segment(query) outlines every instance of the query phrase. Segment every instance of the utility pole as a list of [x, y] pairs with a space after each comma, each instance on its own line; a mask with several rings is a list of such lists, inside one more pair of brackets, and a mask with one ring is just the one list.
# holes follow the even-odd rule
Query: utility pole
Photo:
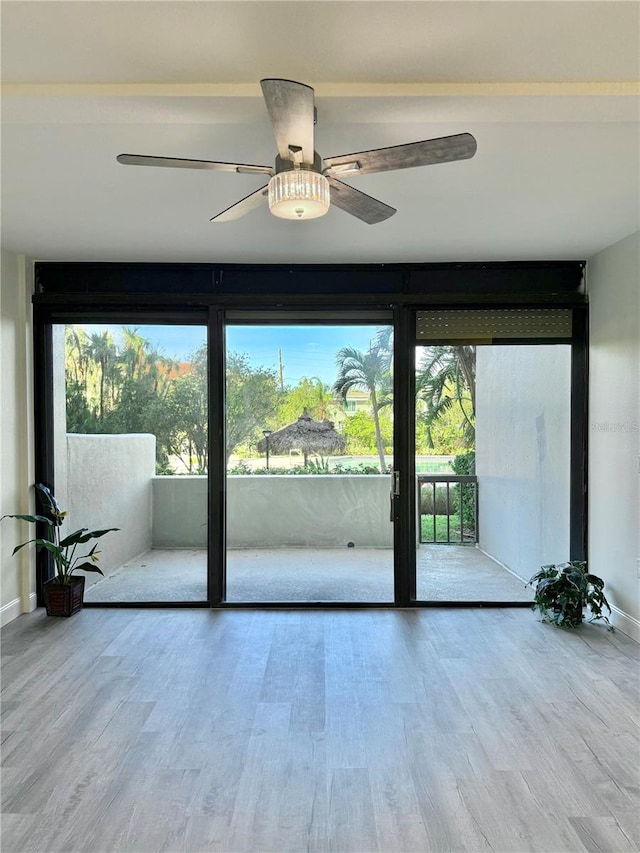
[[279, 374], [280, 390], [282, 391], [284, 390], [283, 373], [282, 350], [280, 349], [278, 350], [279, 366]]

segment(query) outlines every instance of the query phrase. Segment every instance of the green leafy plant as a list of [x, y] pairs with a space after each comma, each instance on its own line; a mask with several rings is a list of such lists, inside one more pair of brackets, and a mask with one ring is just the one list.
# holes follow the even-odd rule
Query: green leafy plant
[[[272, 466], [268, 469], [261, 467], [251, 468], [242, 460], [227, 470], [227, 475], [253, 475], [257, 476], [280, 475], [288, 475], [292, 476], [313, 474], [322, 475], [342, 474], [367, 475], [377, 475], [381, 473], [379, 466], [360, 463], [352, 465], [346, 465], [339, 463], [331, 464], [328, 460], [321, 457], [320, 461], [309, 460], [307, 466], [297, 465], [290, 467], [276, 467]], [[388, 466], [382, 473], [386, 474], [391, 473], [392, 468]]]
[[318, 459], [314, 460], [312, 459], [308, 460], [306, 468], [309, 474], [330, 474], [329, 461], [322, 456]]
[[[455, 489], [456, 495], [460, 500], [461, 505], [464, 530], [475, 539], [476, 517], [476, 490], [477, 486], [471, 483], [459, 483]], [[475, 451], [470, 451], [464, 454], [457, 455], [451, 463], [451, 467], [456, 475], [475, 475], [476, 471], [475, 464]]]
[[341, 463], [336, 463], [332, 468], [332, 473], [337, 474], [371, 475], [388, 474], [392, 472], [392, 466], [387, 466], [381, 471], [377, 465], [370, 465], [360, 462], [355, 464], [349, 464], [345, 465]]
[[61, 539], [60, 530], [67, 512], [62, 510], [49, 488], [42, 484], [36, 484], [35, 489], [44, 514], [40, 515], [17, 514], [2, 516], [35, 523], [42, 522], [51, 528], [52, 538], [34, 538], [14, 547], [12, 554], [14, 555], [23, 548], [33, 542], [39, 552], [44, 549], [52, 555], [56, 570], [54, 581], [59, 584], [67, 584], [71, 583], [73, 573], [78, 570], [104, 574], [97, 565], [99, 554], [96, 543], [91, 546], [87, 553], [81, 553], [86, 550], [85, 545], [93, 539], [97, 539], [109, 532], [119, 530], [119, 528], [113, 528], [91, 531], [86, 528], [81, 528]]
[[587, 564], [583, 561], [573, 560], [565, 563], [545, 565], [529, 580], [527, 586], [536, 586], [532, 610], [538, 610], [542, 615], [542, 621], [552, 622], [558, 626], [575, 628], [582, 623], [584, 607], [588, 606], [592, 615], [590, 621], [602, 619], [607, 623], [609, 630], [614, 630], [608, 618], [603, 612], [604, 607], [611, 613], [611, 608], [604, 594], [604, 581], [597, 576], [587, 572]]

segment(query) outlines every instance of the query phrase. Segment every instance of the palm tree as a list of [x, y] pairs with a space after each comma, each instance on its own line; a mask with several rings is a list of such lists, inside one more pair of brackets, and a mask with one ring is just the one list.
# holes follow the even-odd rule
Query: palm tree
[[394, 331], [393, 325], [380, 326], [376, 331], [375, 338], [376, 341], [375, 346], [385, 358], [389, 372], [391, 373], [393, 368], [393, 353]]
[[369, 393], [375, 429], [376, 440], [381, 472], [385, 471], [386, 467], [379, 418], [379, 410], [391, 402], [391, 379], [387, 352], [378, 346], [371, 346], [368, 352], [362, 352], [350, 347], [340, 349], [336, 357], [338, 376], [333, 385], [333, 393], [345, 402], [347, 393], [351, 389], [363, 390]]
[[87, 351], [88, 339], [86, 334], [80, 326], [68, 325], [65, 328], [65, 369], [68, 383], [74, 383], [78, 388], [82, 388], [86, 394], [88, 378], [88, 362]]
[[139, 333], [137, 328], [123, 326], [122, 331], [123, 346], [121, 351], [120, 358], [125, 370], [125, 377], [132, 380], [143, 373], [144, 369], [149, 362], [148, 347], [149, 349], [149, 341], [142, 337]]
[[303, 376], [299, 384], [308, 383], [308, 388], [313, 405], [313, 416], [318, 420], [328, 420], [330, 415], [331, 405], [333, 400], [333, 396], [328, 385], [322, 382], [320, 378], [313, 376], [310, 380]]
[[278, 410], [276, 421], [268, 426], [278, 429], [282, 426], [296, 421], [303, 409], [307, 409], [311, 417], [316, 420], [331, 420], [332, 409], [335, 405], [335, 398], [329, 385], [325, 384], [320, 378], [314, 376], [310, 378], [303, 376], [295, 387], [287, 387]]
[[86, 351], [87, 356], [93, 360], [99, 367], [99, 399], [98, 420], [103, 421], [105, 412], [105, 400], [107, 383], [112, 377], [112, 369], [116, 359], [117, 351], [112, 337], [108, 331], [102, 333], [92, 333]]
[[431, 428], [442, 414], [453, 406], [457, 406], [462, 416], [464, 442], [469, 448], [474, 446], [475, 434], [476, 351], [474, 346], [433, 345], [425, 348], [425, 355], [417, 370], [416, 379], [416, 396], [424, 402], [426, 409], [424, 416], [429, 441], [432, 445]]

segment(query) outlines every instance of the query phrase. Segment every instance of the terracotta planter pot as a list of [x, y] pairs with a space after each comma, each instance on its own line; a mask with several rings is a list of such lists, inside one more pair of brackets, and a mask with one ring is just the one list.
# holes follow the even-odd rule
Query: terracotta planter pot
[[47, 582], [43, 585], [43, 591], [47, 615], [68, 617], [79, 611], [83, 606], [85, 576], [72, 577], [70, 584], [60, 584], [54, 579]]

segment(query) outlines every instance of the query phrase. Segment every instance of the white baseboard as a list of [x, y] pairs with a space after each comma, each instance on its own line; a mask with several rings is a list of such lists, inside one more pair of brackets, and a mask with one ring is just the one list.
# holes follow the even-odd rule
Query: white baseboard
[[631, 616], [613, 605], [611, 605], [612, 612], [609, 619], [616, 629], [628, 636], [635, 641], [640, 643], [640, 621]]
[[4, 626], [16, 618], [24, 613], [31, 612], [36, 609], [37, 604], [36, 593], [29, 594], [27, 609], [23, 609], [22, 598], [17, 598], [6, 604], [0, 608], [0, 626]]
[[485, 551], [478, 545], [475, 545], [476, 549], [485, 556], [490, 559], [499, 566], [519, 581], [526, 585], [528, 579], [523, 578], [514, 571], [508, 566], [500, 561], [494, 556]]

